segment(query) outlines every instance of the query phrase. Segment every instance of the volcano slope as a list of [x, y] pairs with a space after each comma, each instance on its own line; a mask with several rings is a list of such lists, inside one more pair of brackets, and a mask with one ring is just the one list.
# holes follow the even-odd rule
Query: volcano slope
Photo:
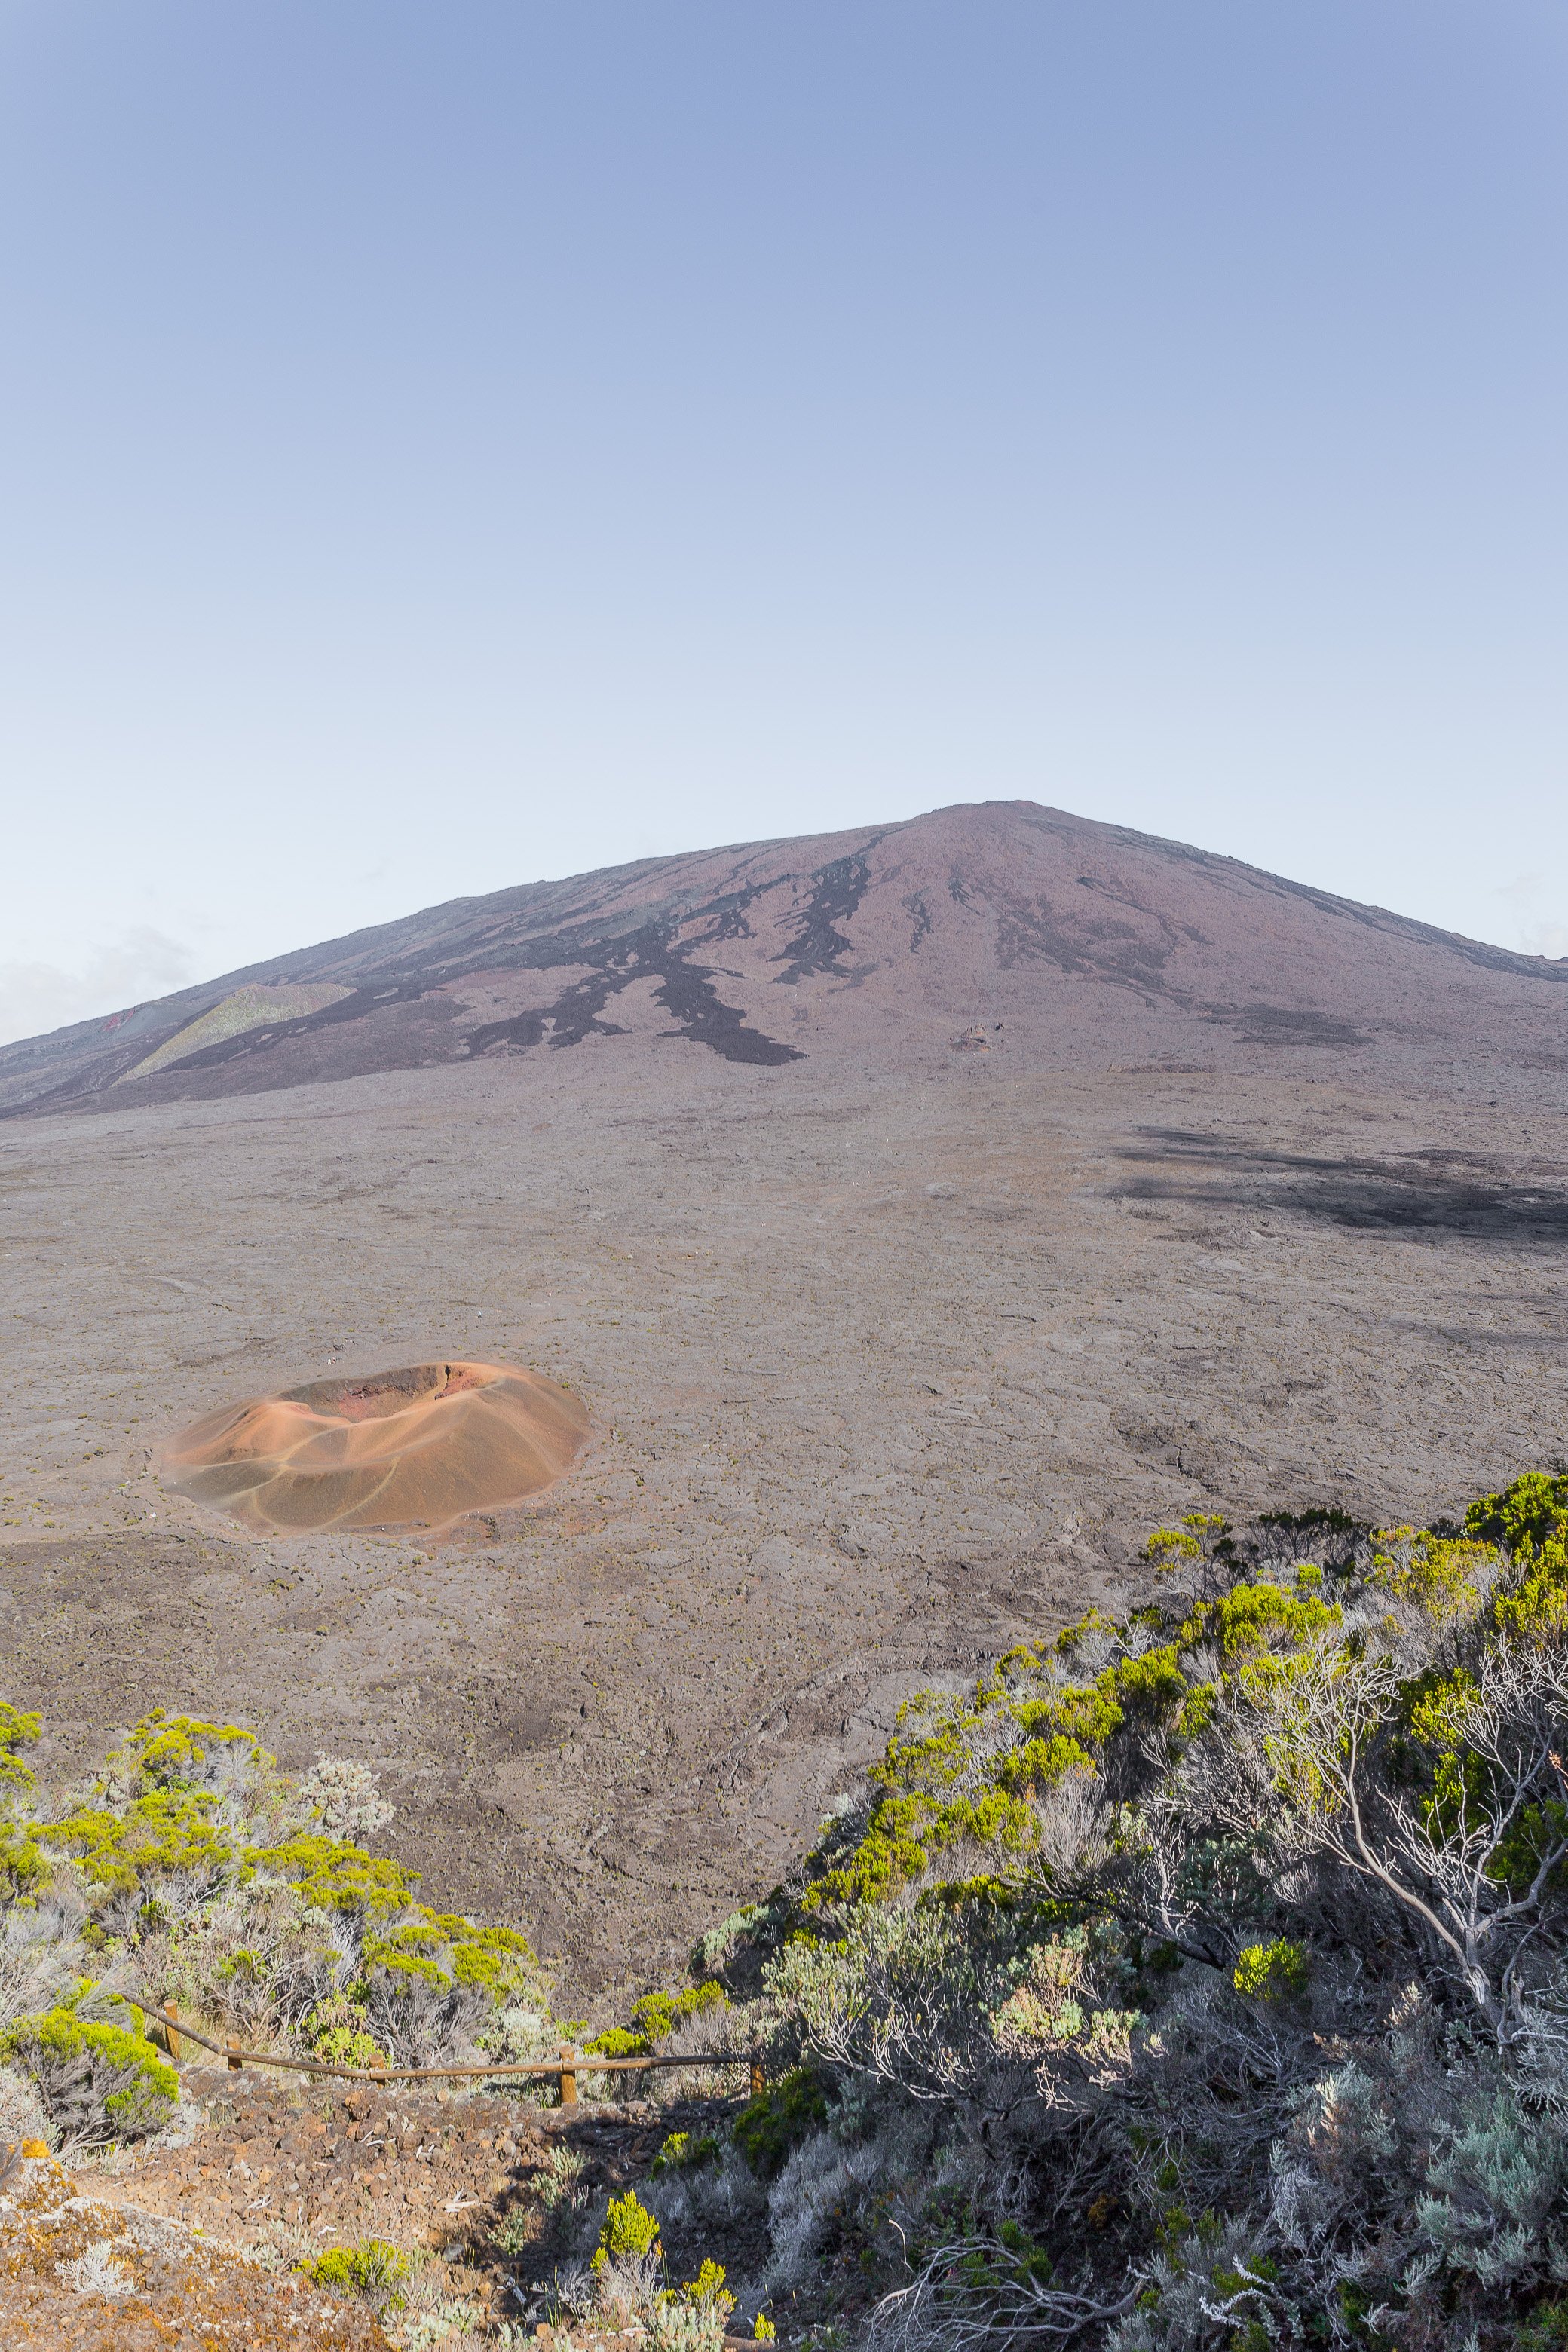
[[[584, 1996], [679, 1969], [692, 1935], [770, 1884], [884, 1739], [902, 1696], [1140, 1582], [1141, 1538], [1182, 1510], [1332, 1506], [1374, 1519], [1433, 1517], [1568, 1450], [1568, 965], [1511, 956], [1194, 851], [1026, 803], [952, 808], [902, 825], [662, 861], [460, 902], [0, 1053], [5, 1387], [0, 1400], [0, 1692], [47, 1715], [46, 1772], [63, 1780], [152, 1703], [239, 1718], [293, 1762], [321, 1749], [373, 1761], [401, 1807], [401, 1845], [442, 1903], [521, 1916]], [[592, 1416], [584, 1451], [531, 1502], [468, 1517], [443, 1539], [357, 1531], [258, 1536], [160, 1480], [174, 1434], [245, 1400], [450, 1359], [530, 1368], [569, 1389]]]

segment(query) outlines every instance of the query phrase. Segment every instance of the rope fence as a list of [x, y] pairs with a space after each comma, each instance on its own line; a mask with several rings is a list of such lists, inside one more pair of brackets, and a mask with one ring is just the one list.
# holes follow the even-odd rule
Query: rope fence
[[247, 2064], [272, 2067], [362, 2084], [378, 2084], [439, 2079], [486, 2079], [506, 2077], [554, 2077], [559, 2086], [559, 2105], [571, 2106], [578, 2104], [577, 2077], [580, 2073], [646, 2072], [659, 2068], [748, 2066], [750, 2091], [754, 2096], [764, 2088], [762, 2063], [755, 2053], [605, 2057], [584, 2055], [568, 2044], [553, 2061], [419, 2068], [353, 2068], [321, 2061], [247, 2050], [236, 2044], [214, 2041], [180, 2019], [175, 2003], [154, 2006], [127, 1993], [117, 1996], [162, 2030], [170, 2056], [178, 2065], [185, 2040], [225, 2060], [231, 2071], [239, 2072]]

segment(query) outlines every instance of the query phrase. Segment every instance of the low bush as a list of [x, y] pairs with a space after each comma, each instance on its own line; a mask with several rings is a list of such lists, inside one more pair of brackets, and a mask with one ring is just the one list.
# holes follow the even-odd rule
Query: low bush
[[80, 2019], [71, 2008], [60, 2006], [40, 2015], [18, 2019], [5, 2032], [0, 2052], [31, 2076], [58, 2145], [82, 2149], [156, 2131], [173, 2118], [180, 2092], [176, 2073], [140, 2034], [113, 2024]]
[[647, 2034], [613, 2027], [603, 2032], [584, 2045], [585, 2053], [606, 2057], [647, 2056], [652, 2054], [653, 2045]]
[[638, 2261], [658, 2252], [658, 2217], [647, 2210], [637, 2198], [635, 2189], [628, 2189], [619, 2198], [610, 2198], [593, 2266], [601, 2270], [612, 2261]]
[[413, 2274], [413, 2260], [392, 2242], [372, 2238], [352, 2246], [336, 2246], [301, 2263], [299, 2269], [317, 2285], [368, 2302], [383, 2311], [399, 2306], [405, 2299], [402, 2291]]
[[328, 2063], [358, 2068], [385, 2067], [391, 2063], [369, 2030], [366, 2005], [342, 1993], [335, 1993], [315, 2006], [303, 2022], [302, 2037], [311, 2055]]
[[720, 2139], [713, 2134], [695, 2135], [679, 2129], [668, 2137], [652, 2161], [650, 2178], [657, 2179], [667, 2173], [693, 2171], [721, 2160], [722, 2149]]
[[120, 1990], [207, 2020], [226, 2035], [351, 2066], [461, 2063], [510, 2053], [526, 2025], [530, 2049], [550, 2039], [549, 2001], [532, 1951], [521, 1933], [420, 1905], [416, 1873], [352, 1840], [389, 1813], [365, 1767], [321, 1759], [301, 1780], [281, 1770], [247, 1728], [153, 1709], [126, 1735], [88, 1782], [46, 1805], [24, 1751], [39, 1737], [39, 1719], [0, 1703], [0, 2031], [11, 2061], [36, 2080], [52, 2137], [79, 2144], [158, 2129], [175, 2094], [175, 2078], [112, 2002]]
[[793, 2148], [824, 2123], [828, 2109], [825, 2089], [815, 2074], [797, 2066], [744, 2103], [733, 2122], [731, 2132], [735, 2145], [754, 2174], [764, 2179], [777, 2175]]

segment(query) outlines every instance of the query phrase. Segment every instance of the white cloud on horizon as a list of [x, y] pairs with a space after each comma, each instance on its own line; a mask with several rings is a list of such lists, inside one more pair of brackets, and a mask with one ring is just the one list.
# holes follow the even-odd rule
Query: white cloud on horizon
[[38, 1035], [79, 1021], [110, 1013], [189, 984], [193, 976], [190, 950], [150, 926], [138, 926], [98, 945], [76, 971], [40, 961], [0, 961], [0, 1045]]
[[1557, 895], [1547, 877], [1538, 871], [1519, 876], [1513, 882], [1499, 887], [1494, 895], [1511, 903], [1517, 912], [1517, 928], [1512, 944], [1519, 952], [1552, 959], [1568, 957], [1568, 923], [1543, 913], [1542, 898]]

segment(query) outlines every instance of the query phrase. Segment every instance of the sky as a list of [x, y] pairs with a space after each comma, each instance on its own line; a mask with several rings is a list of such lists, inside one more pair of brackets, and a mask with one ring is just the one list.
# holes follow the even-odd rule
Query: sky
[[1568, 956], [1568, 8], [1556, 0], [0, 0], [0, 1040], [43, 1031], [441, 900], [659, 853], [886, 821], [961, 800], [1025, 797], [1185, 841], [1505, 946]]

